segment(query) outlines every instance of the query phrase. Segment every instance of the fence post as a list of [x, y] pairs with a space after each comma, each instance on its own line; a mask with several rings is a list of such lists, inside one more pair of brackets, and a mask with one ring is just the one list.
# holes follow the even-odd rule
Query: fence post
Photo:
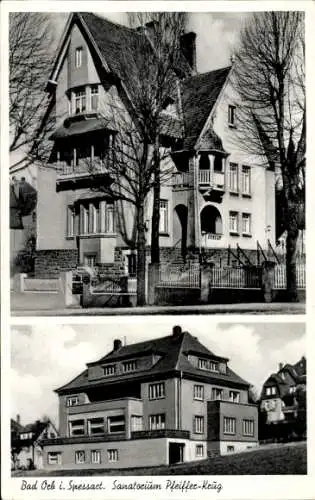
[[155, 289], [157, 281], [158, 281], [159, 265], [159, 264], [154, 263], [156, 264], [149, 264], [148, 267], [148, 305], [155, 305]]
[[27, 278], [27, 273], [20, 273], [19, 276], [19, 288], [21, 293], [25, 292], [25, 278]]
[[92, 301], [91, 286], [90, 280], [91, 282], [90, 276], [86, 275], [84, 275], [82, 281], [82, 306], [83, 308], [87, 308], [91, 305]]
[[272, 302], [273, 296], [272, 298], [272, 294], [274, 287], [274, 273], [275, 263], [276, 262], [267, 260], [262, 262], [262, 290], [263, 294], [264, 302], [268, 303]]
[[80, 301], [80, 295], [73, 295], [72, 290], [72, 284], [73, 272], [71, 271], [68, 271], [64, 272], [60, 272], [61, 289], [61, 293], [63, 293], [65, 306], [79, 305]]
[[208, 304], [209, 302], [210, 290], [211, 276], [212, 268], [209, 266], [201, 266], [201, 281], [200, 298], [200, 302], [203, 304]]

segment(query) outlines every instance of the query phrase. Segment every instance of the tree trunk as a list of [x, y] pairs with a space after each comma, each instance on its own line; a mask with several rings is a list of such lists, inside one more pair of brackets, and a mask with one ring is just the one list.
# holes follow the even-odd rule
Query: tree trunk
[[296, 264], [296, 255], [297, 241], [299, 233], [299, 229], [292, 227], [288, 227], [287, 231], [286, 246], [286, 265], [287, 287], [287, 297], [288, 301], [293, 302], [298, 302], [297, 287]]
[[146, 243], [145, 232], [144, 209], [144, 201], [137, 208], [137, 306], [141, 306], [145, 305], [146, 301], [145, 295], [146, 263]]
[[159, 231], [160, 221], [160, 190], [161, 186], [160, 175], [160, 168], [159, 145], [159, 138], [157, 135], [155, 143], [153, 155], [154, 155], [153, 162], [154, 160], [154, 176], [153, 199], [152, 221], [151, 238], [151, 263], [160, 263]]

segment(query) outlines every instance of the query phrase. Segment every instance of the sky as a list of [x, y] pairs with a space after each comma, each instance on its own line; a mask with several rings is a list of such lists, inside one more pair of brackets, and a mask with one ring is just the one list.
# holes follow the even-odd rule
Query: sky
[[305, 323], [214, 323], [204, 316], [178, 317], [152, 317], [119, 317], [106, 318], [106, 323], [83, 325], [57, 325], [41, 323], [36, 325], [12, 326], [11, 335], [11, 417], [15, 418], [20, 413], [22, 424], [27, 424], [46, 415], [58, 426], [58, 398], [53, 390], [67, 383], [86, 368], [86, 363], [97, 360], [112, 350], [114, 339], [118, 338], [128, 344], [165, 336], [170, 334], [175, 323], [181, 325], [183, 329], [198, 337], [199, 341], [216, 354], [230, 358], [229, 365], [234, 371], [260, 391], [263, 383], [271, 373], [277, 371], [279, 363], [296, 363], [305, 352]]
[[[234, 12], [211, 13], [207, 12], [196, 12], [188, 14], [188, 20], [187, 31], [194, 31], [196, 34], [197, 72], [205, 72], [229, 65], [233, 47], [237, 41], [240, 29], [248, 13]], [[51, 14], [52, 25], [54, 29], [55, 41], [57, 44], [58, 42], [68, 17], [68, 13], [58, 13], [56, 14]], [[127, 17], [125, 13], [103, 12], [97, 14], [120, 24], [127, 24]]]

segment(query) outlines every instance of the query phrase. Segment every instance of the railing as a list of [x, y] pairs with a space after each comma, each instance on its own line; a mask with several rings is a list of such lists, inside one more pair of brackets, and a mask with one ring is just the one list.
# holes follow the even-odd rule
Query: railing
[[210, 185], [213, 187], [218, 187], [223, 189], [225, 184], [225, 176], [223, 172], [212, 172], [212, 176], [210, 170], [201, 170], [203, 169], [199, 170], [199, 184], [206, 185]]
[[172, 180], [172, 185], [175, 187], [191, 186], [193, 184], [193, 180], [192, 175], [190, 172], [177, 172], [173, 175]]
[[159, 267], [157, 285], [159, 287], [184, 288], [200, 288], [201, 271], [199, 263], [189, 263], [186, 265], [177, 265], [179, 264], [165, 265], [161, 264]]
[[163, 438], [173, 438], [190, 439], [190, 432], [186, 430], [170, 429], [160, 429], [156, 430], [151, 430], [135, 431], [131, 432], [131, 439], [142, 439]]
[[211, 178], [210, 171], [211, 170], [199, 170], [199, 184], [205, 184], [210, 185]]
[[[286, 264], [280, 264], [275, 266], [274, 271], [274, 289], [285, 289], [287, 285], [286, 274]], [[297, 288], [304, 289], [306, 288], [306, 272], [304, 263], [300, 263], [296, 265]]]
[[260, 267], [227, 267], [219, 268], [213, 267], [211, 274], [211, 284], [212, 288], [231, 288], [238, 289], [247, 288], [260, 289], [262, 285], [262, 273]]
[[206, 234], [202, 235], [205, 240], [220, 240], [222, 238], [222, 234], [210, 233], [204, 233]]
[[95, 175], [108, 173], [108, 169], [110, 165], [110, 160], [108, 157], [107, 159], [100, 161], [95, 160], [90, 162], [88, 161], [83, 161], [77, 165], [69, 165], [65, 162], [59, 162], [57, 165], [57, 176], [59, 179], [71, 177], [82, 176]]

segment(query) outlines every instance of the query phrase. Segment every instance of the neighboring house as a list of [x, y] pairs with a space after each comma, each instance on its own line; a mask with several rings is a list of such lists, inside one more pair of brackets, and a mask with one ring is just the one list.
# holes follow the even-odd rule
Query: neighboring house
[[35, 422], [22, 427], [20, 421], [20, 417], [18, 414], [16, 420], [11, 419], [11, 465], [12, 469], [28, 469], [32, 468], [41, 469], [43, 466], [43, 450], [40, 442], [45, 438], [54, 439], [58, 436], [58, 432], [52, 423], [48, 420], [42, 422], [38, 420]]
[[306, 395], [306, 359], [304, 356], [294, 365], [288, 364], [279, 364], [279, 371], [270, 375], [264, 384], [262, 389], [260, 406], [262, 411], [266, 413], [266, 424], [284, 422], [282, 423], [291, 422], [298, 417], [299, 410], [305, 410], [307, 406], [301, 407], [300, 393]]
[[[55, 130], [50, 139], [52, 151], [49, 162], [38, 171], [37, 246], [35, 267], [37, 275], [47, 276], [82, 265], [90, 266], [105, 265], [106, 269], [119, 269], [131, 273], [134, 266], [134, 248], [135, 220], [133, 207], [126, 208], [123, 215], [118, 203], [96, 187], [109, 181], [105, 163], [112, 160], [117, 131], [108, 118], [108, 114], [113, 105], [120, 109], [128, 109], [128, 82], [124, 76], [127, 72], [132, 80], [132, 68], [121, 68], [129, 62], [124, 55], [124, 47], [138, 37], [142, 37], [142, 43], [149, 43], [147, 36], [149, 28], [139, 31], [115, 24], [91, 13], [75, 13], [69, 18], [47, 87], [51, 97], [51, 119], [55, 119]], [[226, 264], [229, 246], [235, 249], [238, 245], [249, 255], [256, 256], [257, 241], [263, 250], [268, 248], [268, 240], [275, 245], [275, 176], [273, 167], [258, 164], [257, 159], [243, 153], [235, 143], [238, 116], [237, 99], [230, 80], [233, 68], [227, 67], [203, 74], [196, 74], [195, 34], [185, 34], [188, 43], [183, 52], [187, 59], [183, 77], [178, 77], [177, 90], [165, 105], [164, 116], [169, 152], [167, 167], [173, 174], [162, 184], [160, 208], [160, 244], [162, 261], [172, 259], [174, 255], [204, 250], [217, 265]], [[151, 240], [152, 195], [145, 206], [148, 248]]]
[[44, 468], [51, 469], [118, 468], [152, 466], [204, 459], [213, 454], [223, 454], [253, 447], [258, 444], [258, 406], [248, 403], [249, 384], [229, 368], [227, 358], [216, 355], [198, 341], [196, 337], [176, 326], [170, 336], [124, 346], [120, 340], [115, 340], [113, 350], [97, 361], [88, 363], [86, 369], [70, 382], [55, 391], [59, 397], [60, 438], [44, 441]]

